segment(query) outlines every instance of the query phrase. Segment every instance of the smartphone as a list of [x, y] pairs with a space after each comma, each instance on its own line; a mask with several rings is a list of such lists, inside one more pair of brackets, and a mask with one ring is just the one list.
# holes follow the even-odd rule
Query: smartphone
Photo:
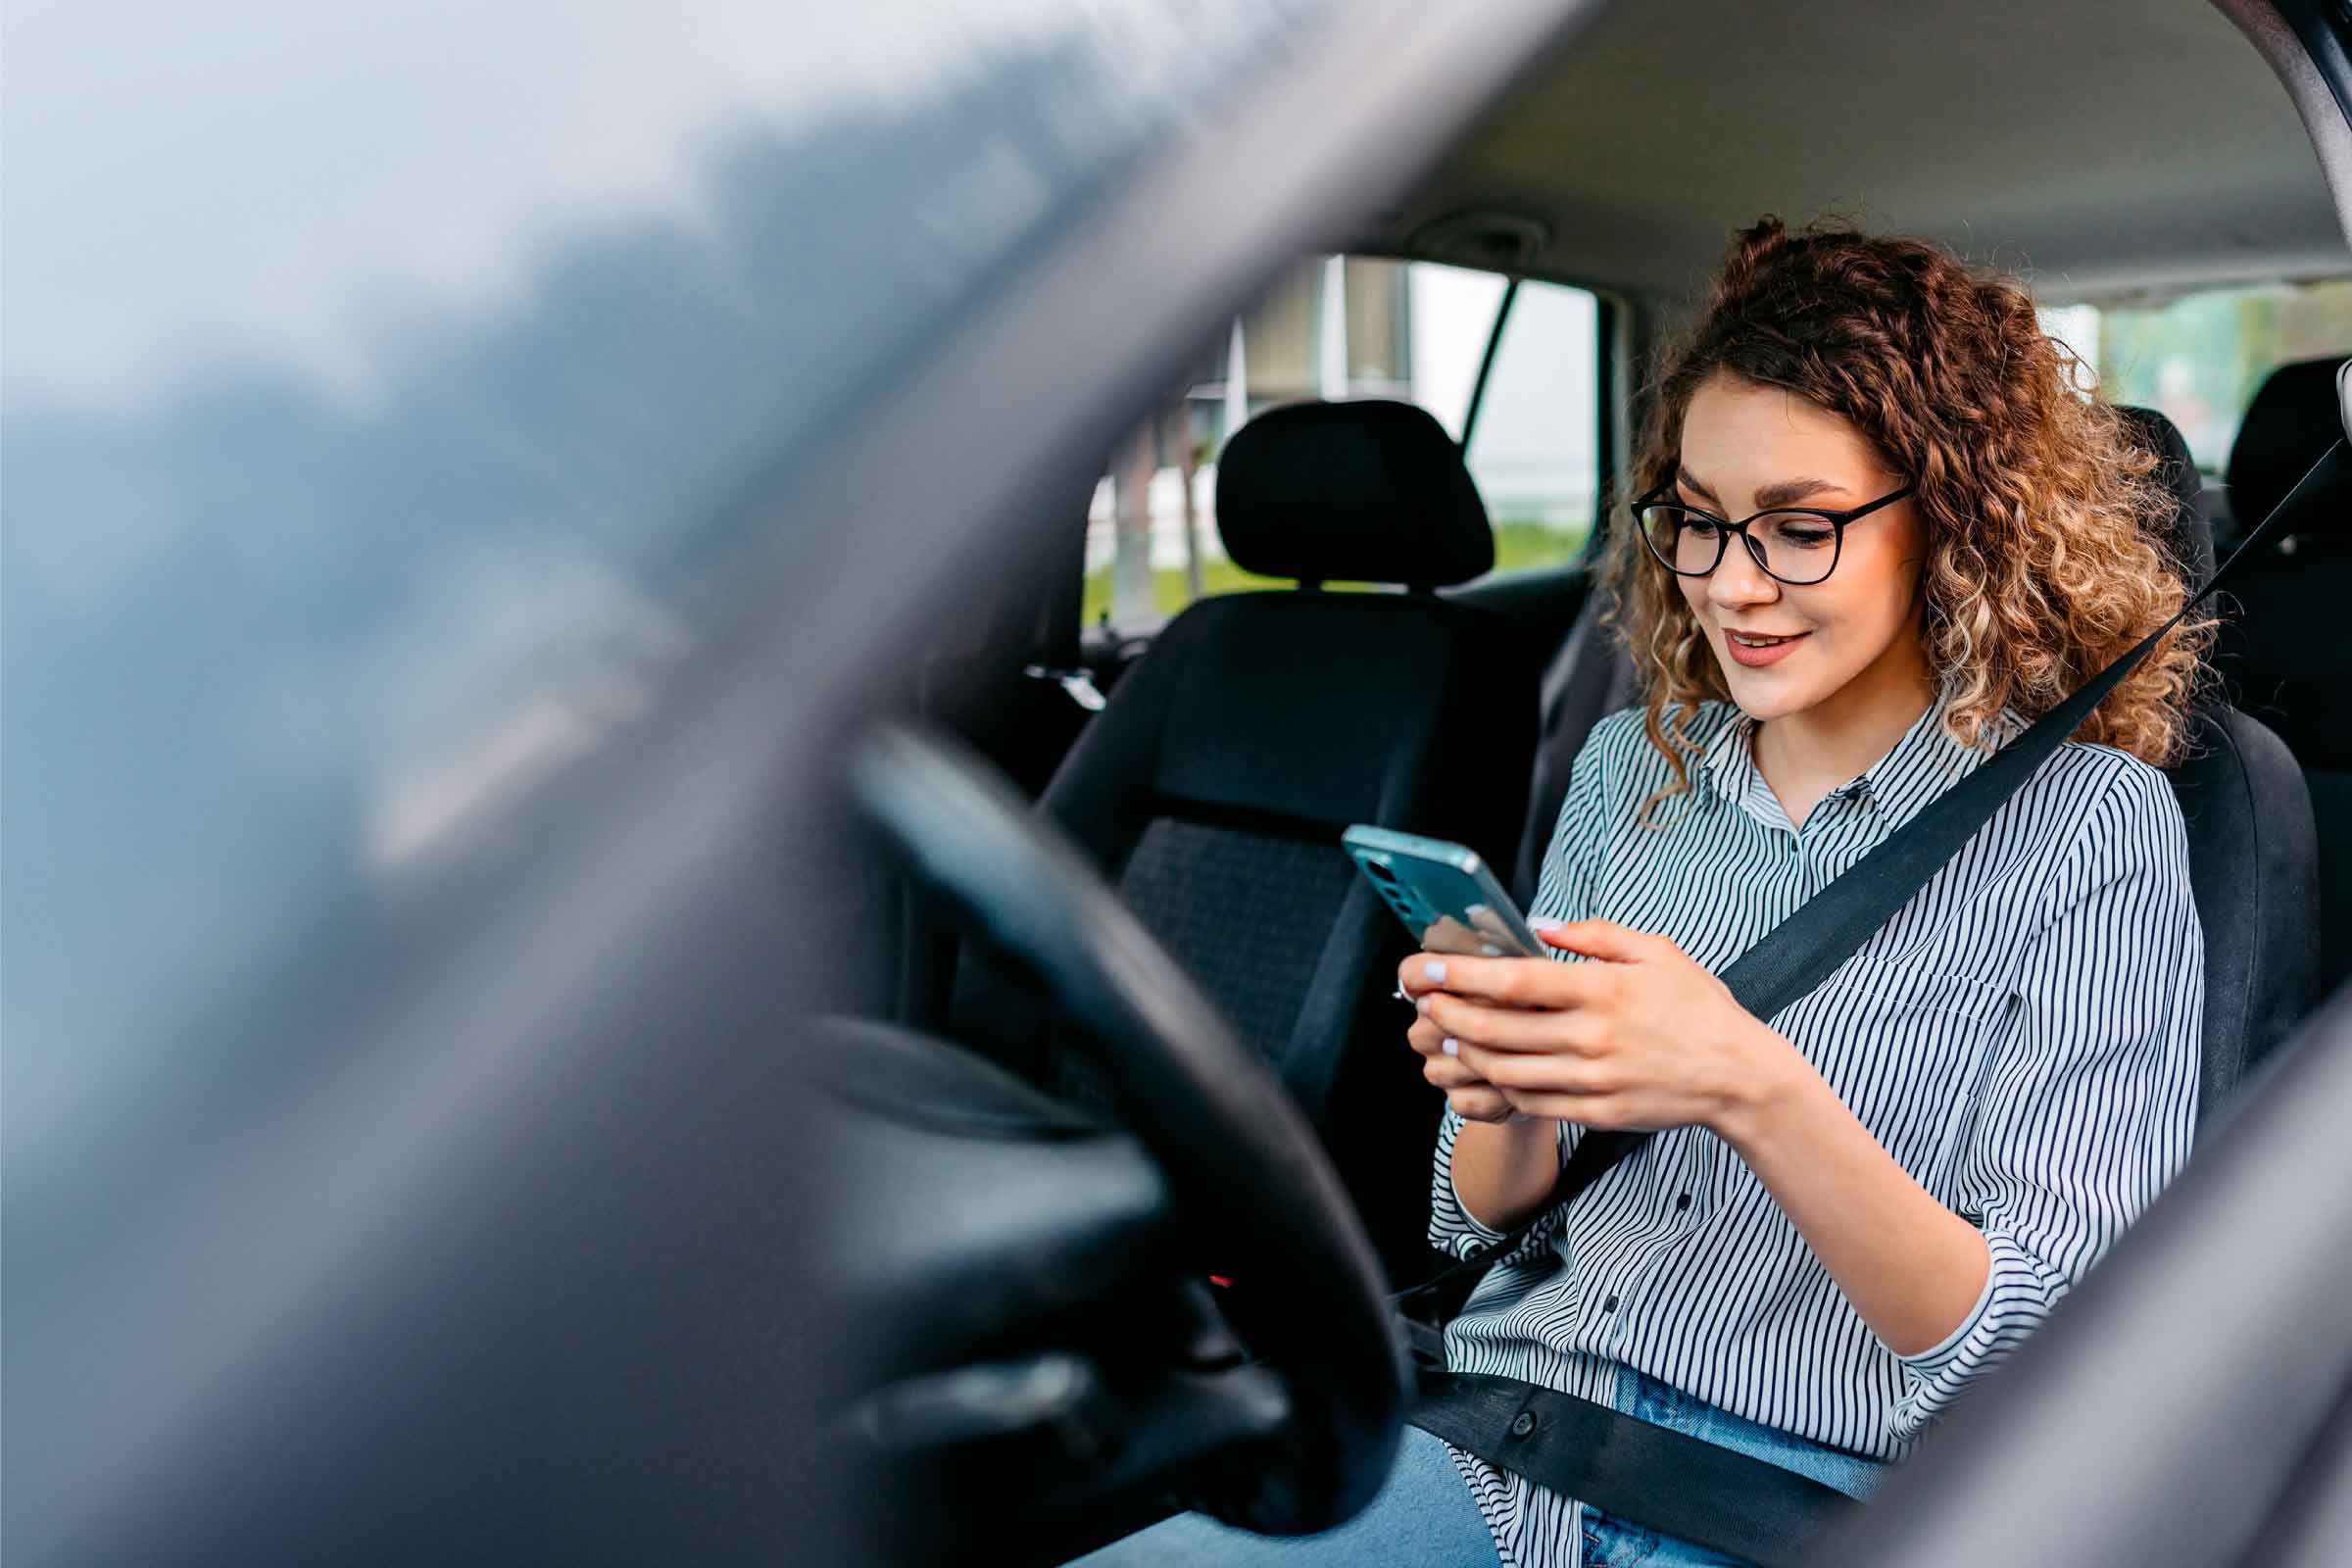
[[1455, 843], [1356, 823], [1343, 832], [1342, 846], [1425, 950], [1484, 956], [1545, 956], [1548, 951], [1533, 934], [1514, 903], [1474, 851]]

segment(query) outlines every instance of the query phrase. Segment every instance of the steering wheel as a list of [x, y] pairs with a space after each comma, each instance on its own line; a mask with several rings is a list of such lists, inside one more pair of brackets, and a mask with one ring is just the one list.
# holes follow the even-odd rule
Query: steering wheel
[[1410, 1374], [1407, 1353], [1392, 1329], [1377, 1256], [1316, 1137], [1268, 1066], [1246, 1049], [1190, 976], [1120, 902], [1083, 854], [959, 742], [884, 724], [861, 741], [847, 768], [854, 803], [921, 883], [944, 899], [973, 930], [1038, 976], [1096, 1055], [1127, 1125], [1165, 1173], [1179, 1212], [1216, 1242], [1249, 1306], [1235, 1324], [1257, 1365], [1276, 1374], [1287, 1396], [1288, 1416], [1241, 1492], [1203, 1497], [1202, 1505], [1226, 1521], [1269, 1534], [1306, 1534], [1342, 1523], [1367, 1504], [1386, 1479], [1396, 1451]]

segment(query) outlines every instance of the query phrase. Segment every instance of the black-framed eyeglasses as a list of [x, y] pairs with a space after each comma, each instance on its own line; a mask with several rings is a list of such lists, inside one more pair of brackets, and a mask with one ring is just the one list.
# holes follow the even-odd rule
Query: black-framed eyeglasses
[[1785, 585], [1805, 586], [1823, 582], [1834, 570], [1841, 551], [1843, 531], [1848, 524], [1913, 494], [1913, 482], [1861, 507], [1841, 512], [1802, 508], [1773, 508], [1736, 523], [1666, 497], [1671, 480], [1635, 502], [1632, 511], [1650, 555], [1670, 570], [1685, 576], [1707, 576], [1720, 564], [1730, 535], [1738, 533], [1760, 569]]

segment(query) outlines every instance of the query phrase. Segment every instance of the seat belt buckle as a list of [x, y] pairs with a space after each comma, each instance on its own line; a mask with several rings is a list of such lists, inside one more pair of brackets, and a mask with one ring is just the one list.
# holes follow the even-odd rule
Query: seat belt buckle
[[1442, 1373], [1447, 1369], [1443, 1326], [1429, 1324], [1409, 1317], [1400, 1317], [1404, 1332], [1405, 1346], [1417, 1371]]

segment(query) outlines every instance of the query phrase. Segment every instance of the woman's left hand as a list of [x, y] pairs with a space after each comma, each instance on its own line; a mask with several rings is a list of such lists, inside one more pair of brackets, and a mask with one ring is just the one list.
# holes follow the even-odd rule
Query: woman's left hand
[[[1796, 1050], [1741, 1007], [1722, 982], [1665, 938], [1598, 919], [1534, 927], [1544, 941], [1601, 961], [1566, 964], [1547, 958], [1486, 958], [1423, 953], [1407, 962], [1417, 992], [1427, 989], [1425, 1015], [1456, 1043], [1459, 1059], [1526, 1115], [1553, 1117], [1592, 1127], [1653, 1130], [1699, 1124], [1720, 1132], [1765, 1098]], [[1446, 966], [1442, 981], [1427, 974], [1433, 958]]]

